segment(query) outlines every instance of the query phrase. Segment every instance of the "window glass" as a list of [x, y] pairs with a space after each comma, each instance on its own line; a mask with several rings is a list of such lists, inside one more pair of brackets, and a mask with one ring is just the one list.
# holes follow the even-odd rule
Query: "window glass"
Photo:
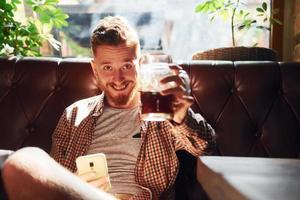
[[[190, 59], [192, 54], [197, 51], [202, 51], [215, 48], [232, 46], [230, 24], [229, 20], [225, 21], [217, 17], [211, 23], [210, 18], [207, 14], [194, 13], [195, 8], [197, 4], [204, 1], [198, 0], [161, 0], [157, 1], [149, 0], [61, 0], [59, 6], [70, 16], [69, 20], [69, 26], [65, 28], [60, 32], [55, 32], [55, 36], [62, 42], [61, 52], [56, 52], [57, 56], [70, 57], [91, 56], [89, 45], [89, 39], [91, 31], [99, 19], [109, 15], [121, 15], [127, 18], [132, 25], [136, 28], [140, 37], [141, 46], [143, 51], [162, 51], [172, 55], [174, 59]], [[269, 47], [269, 31], [265, 30], [251, 29], [251, 30], [237, 32], [237, 45], [252, 46], [257, 43], [257, 46], [265, 47]], [[252, 14], [256, 13], [255, 8], [263, 2], [259, 0], [244, 0], [246, 10], [252, 10]], [[268, 5], [271, 1], [267, 1]]]

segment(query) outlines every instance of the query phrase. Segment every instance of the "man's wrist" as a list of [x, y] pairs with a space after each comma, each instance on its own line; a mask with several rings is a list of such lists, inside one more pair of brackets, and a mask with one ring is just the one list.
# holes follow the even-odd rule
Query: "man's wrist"
[[185, 113], [180, 113], [174, 114], [172, 121], [174, 121], [175, 125], [179, 125], [183, 124], [185, 120], [187, 117], [188, 113], [188, 109], [187, 109], [183, 112]]
[[186, 112], [186, 115], [180, 120], [175, 118], [175, 117], [171, 120], [170, 121], [173, 125], [178, 126], [184, 124], [188, 114]]
[[170, 120], [168, 121], [170, 121], [172, 125], [177, 126], [181, 125], [183, 123], [179, 123], [172, 119]]

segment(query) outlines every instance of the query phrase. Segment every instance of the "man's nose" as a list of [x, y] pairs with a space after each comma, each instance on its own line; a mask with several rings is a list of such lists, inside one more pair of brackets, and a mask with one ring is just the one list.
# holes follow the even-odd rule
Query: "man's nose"
[[113, 81], [117, 83], [118, 83], [122, 82], [125, 78], [124, 77], [124, 72], [120, 69], [121, 70], [116, 70], [115, 75], [114, 73]]

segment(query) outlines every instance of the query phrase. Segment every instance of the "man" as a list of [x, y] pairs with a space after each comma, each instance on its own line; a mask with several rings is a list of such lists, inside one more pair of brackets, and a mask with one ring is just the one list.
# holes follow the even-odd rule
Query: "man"
[[[162, 95], [174, 95], [173, 109], [174, 113], [173, 119], [160, 122], [146, 122], [140, 119], [140, 94], [138, 90], [139, 65], [141, 61], [140, 44], [136, 33], [122, 17], [107, 17], [100, 21], [91, 36], [91, 44], [93, 55], [91, 65], [99, 87], [103, 91], [101, 95], [78, 101], [67, 108], [61, 117], [53, 136], [51, 155], [55, 160], [72, 172], [76, 172], [75, 159], [79, 156], [102, 152], [106, 154], [108, 163], [109, 177], [113, 188], [109, 192], [117, 196], [126, 193], [126, 198], [135, 199], [158, 199], [163, 196], [168, 198], [172, 196], [172, 190], [180, 166], [175, 151], [184, 150], [195, 156], [208, 153], [215, 147], [214, 130], [204, 121], [200, 114], [195, 114], [190, 108], [194, 98], [190, 94], [189, 79], [185, 71], [178, 66], [170, 66], [176, 75], [167, 77], [160, 81], [164, 83], [175, 82], [175, 86], [161, 92]], [[108, 180], [105, 178], [90, 182], [93, 185], [100, 187]], [[85, 178], [89, 182], [89, 178]]]

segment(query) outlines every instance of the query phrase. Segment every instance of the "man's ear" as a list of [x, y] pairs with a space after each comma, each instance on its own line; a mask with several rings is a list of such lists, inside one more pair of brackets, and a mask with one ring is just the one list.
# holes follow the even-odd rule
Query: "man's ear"
[[97, 68], [95, 67], [97, 67], [95, 62], [93, 58], [90, 62], [92, 70], [93, 70], [94, 77], [95, 77], [97, 81], [99, 77], [98, 78]]
[[96, 65], [94, 59], [93, 59], [90, 61], [91, 67], [95, 76], [97, 76]]

